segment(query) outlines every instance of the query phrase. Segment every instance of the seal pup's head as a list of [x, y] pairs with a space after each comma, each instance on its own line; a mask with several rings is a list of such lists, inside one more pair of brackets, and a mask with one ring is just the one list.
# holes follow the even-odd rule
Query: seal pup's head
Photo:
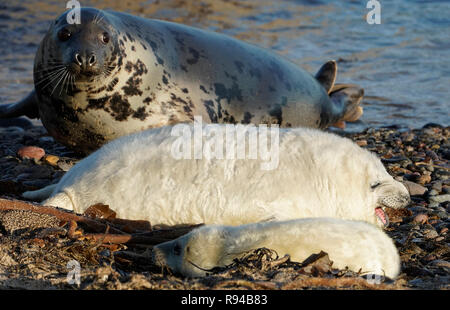
[[388, 208], [397, 209], [405, 207], [410, 203], [410, 197], [408, 189], [400, 182], [396, 181], [386, 170], [377, 156], [371, 153], [373, 159], [367, 166], [367, 171], [368, 175], [367, 180], [366, 187], [368, 186], [373, 195], [376, 197], [375, 214], [378, 225], [386, 228], [389, 224], [389, 218], [385, 211]]
[[[297, 184], [296, 189], [301, 192], [299, 204], [301, 205], [302, 216], [319, 217], [328, 216], [363, 221], [386, 228], [389, 224], [389, 219], [386, 213], [386, 208], [396, 209], [406, 207], [410, 201], [409, 193], [406, 187], [390, 175], [376, 154], [359, 146], [351, 140], [337, 135], [310, 129], [302, 129], [304, 142], [307, 148], [300, 144], [296, 153], [303, 152], [293, 165], [296, 169], [287, 170], [289, 174], [303, 173], [302, 177], [295, 179]], [[286, 219], [281, 210], [277, 218]]]
[[51, 25], [39, 48], [35, 61], [34, 73], [35, 87], [46, 91], [50, 90], [52, 95], [70, 92], [79, 87], [80, 82], [92, 84], [100, 80], [105, 80], [120, 61], [119, 45], [117, 33], [113, 27], [108, 13], [94, 8], [80, 8], [80, 23], [68, 23], [68, 15], [74, 12], [67, 11], [57, 18]]
[[224, 266], [231, 263], [233, 258], [241, 253], [229, 256], [225, 252], [229, 248], [227, 245], [229, 238], [228, 233], [225, 226], [208, 225], [203, 227], [198, 228], [185, 235], [174, 240], [159, 244], [153, 248], [153, 261], [157, 266], [168, 267], [173, 271], [191, 277], [199, 277], [204, 276], [215, 267], [220, 266]]

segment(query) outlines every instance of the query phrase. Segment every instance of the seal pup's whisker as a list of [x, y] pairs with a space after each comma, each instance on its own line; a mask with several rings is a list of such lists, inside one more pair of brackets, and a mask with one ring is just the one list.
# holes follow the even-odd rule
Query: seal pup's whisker
[[195, 267], [203, 271], [210, 272], [214, 269], [213, 268], [209, 269], [206, 269], [199, 266], [192, 262], [193, 261], [188, 260], [186, 261]]

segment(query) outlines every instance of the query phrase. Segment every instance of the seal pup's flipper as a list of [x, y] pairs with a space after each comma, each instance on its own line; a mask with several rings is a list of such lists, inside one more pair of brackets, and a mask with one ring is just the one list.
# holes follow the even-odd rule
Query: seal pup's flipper
[[34, 90], [28, 94], [24, 99], [16, 103], [0, 105], [0, 119], [19, 117], [24, 115], [30, 118], [39, 118], [39, 113], [36, 94]]
[[337, 65], [336, 61], [332, 60], [331, 60], [322, 65], [322, 66], [316, 74], [315, 77], [318, 82], [322, 85], [328, 94], [329, 94], [333, 87], [336, 80], [337, 72]]
[[31, 191], [27, 191], [23, 193], [22, 192], [22, 197], [23, 197], [30, 200], [37, 201], [42, 201], [50, 197], [54, 190], [57, 184], [52, 184], [38, 190]]
[[353, 84], [335, 84], [330, 91], [329, 95], [332, 102], [338, 106], [342, 107], [342, 115], [338, 121], [338, 122], [332, 125], [339, 128], [345, 128], [345, 122], [355, 122], [361, 117], [363, 113], [363, 109], [360, 105], [362, 99], [364, 95], [364, 90], [357, 85]]

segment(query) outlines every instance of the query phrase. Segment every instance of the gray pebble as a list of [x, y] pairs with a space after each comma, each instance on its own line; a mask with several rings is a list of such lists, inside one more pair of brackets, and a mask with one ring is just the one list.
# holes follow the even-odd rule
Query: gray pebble
[[44, 136], [40, 138], [39, 137], [39, 142], [44, 143], [54, 143], [55, 141], [53, 137], [49, 136]]
[[436, 196], [440, 193], [435, 189], [432, 189], [429, 193], [429, 196]]
[[445, 194], [443, 195], [431, 196], [429, 199], [431, 200], [429, 201], [441, 203], [450, 201], [450, 194]]
[[433, 239], [439, 236], [439, 234], [434, 230], [427, 230], [423, 232], [425, 233], [424, 234], [425, 238], [429, 239]]

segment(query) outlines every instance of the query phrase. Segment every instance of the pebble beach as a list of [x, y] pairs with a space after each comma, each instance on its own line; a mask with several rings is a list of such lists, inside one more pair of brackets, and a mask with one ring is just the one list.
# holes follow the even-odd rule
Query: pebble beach
[[[70, 221], [58, 221], [54, 216], [21, 210], [0, 210], [0, 289], [60, 288], [85, 289], [291, 289], [450, 289], [449, 217], [450, 205], [450, 128], [435, 124], [428, 124], [419, 129], [411, 129], [394, 126], [383, 128], [370, 128], [358, 133], [333, 131], [354, 141], [360, 146], [374, 152], [380, 157], [388, 172], [398, 180], [406, 183], [413, 201], [406, 208], [398, 210], [387, 209], [391, 224], [386, 231], [395, 242], [401, 256], [402, 272], [395, 281], [387, 279], [374, 284], [353, 271], [333, 269], [332, 262], [325, 253], [316, 253], [306, 262], [291, 262], [288, 257], [280, 257], [269, 249], [260, 249], [250, 253], [230, 266], [219, 270], [211, 275], [200, 279], [185, 278], [154, 266], [146, 254], [151, 247], [148, 243], [109, 243], [82, 236], [90, 229], [80, 226], [74, 230]], [[15, 199], [23, 200], [20, 195], [23, 191], [37, 189], [58, 181], [81, 157], [53, 140], [42, 126], [24, 125], [18, 120], [18, 124], [0, 128], [0, 199], [10, 200]], [[73, 285], [66, 283], [67, 262], [73, 259], [79, 261], [82, 267], [81, 284]]]

